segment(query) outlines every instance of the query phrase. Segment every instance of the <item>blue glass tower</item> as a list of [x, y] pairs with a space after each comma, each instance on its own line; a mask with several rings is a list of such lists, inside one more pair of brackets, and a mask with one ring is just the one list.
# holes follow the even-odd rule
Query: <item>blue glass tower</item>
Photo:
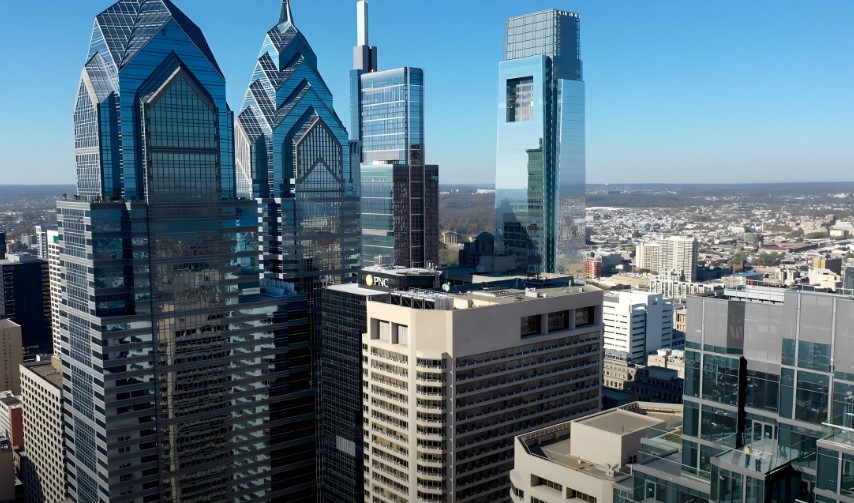
[[297, 290], [306, 293], [313, 307], [322, 286], [342, 282], [355, 272], [359, 264], [359, 201], [351, 165], [347, 132], [333, 108], [332, 96], [317, 68], [317, 58], [304, 36], [295, 26], [288, 1], [284, 0], [277, 25], [267, 32], [236, 125], [236, 161], [243, 180], [238, 185], [244, 187], [251, 183], [251, 196], [261, 201], [261, 227], [264, 275], [269, 278], [292, 282]]
[[313, 483], [313, 467], [299, 456], [301, 445], [313, 445], [311, 434], [302, 434], [313, 405], [307, 307], [305, 299], [284, 283], [260, 279], [257, 239], [257, 202], [236, 198], [233, 152], [233, 117], [225, 100], [225, 80], [199, 28], [168, 0], [120, 0], [96, 17], [74, 109], [78, 195], [57, 203], [62, 265], [66, 279], [60, 311], [61, 356], [64, 372], [64, 413], [69, 497], [80, 503], [147, 501], [251, 501], [294, 500]]
[[577, 14], [552, 9], [508, 19], [505, 24], [505, 55], [499, 66], [499, 107], [496, 167], [496, 233], [499, 250], [516, 257], [517, 270], [533, 274], [541, 272], [581, 273], [584, 242], [585, 142], [584, 135], [584, 86], [579, 48], [579, 18]]
[[420, 68], [405, 67], [382, 71], [377, 71], [377, 48], [368, 44], [368, 0], [359, 0], [357, 4], [358, 41], [354, 51], [354, 68], [351, 72], [351, 139], [358, 142], [361, 159], [362, 244], [361, 253], [363, 265], [396, 265], [408, 267], [423, 267], [438, 263], [438, 165], [424, 165], [424, 73]]

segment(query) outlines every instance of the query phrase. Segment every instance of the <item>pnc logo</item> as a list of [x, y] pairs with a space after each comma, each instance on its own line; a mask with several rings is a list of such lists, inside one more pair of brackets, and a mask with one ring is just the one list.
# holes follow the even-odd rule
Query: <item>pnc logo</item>
[[388, 278], [378, 277], [369, 274], [365, 276], [365, 284], [370, 287], [375, 286], [383, 287], [384, 288], [388, 288]]

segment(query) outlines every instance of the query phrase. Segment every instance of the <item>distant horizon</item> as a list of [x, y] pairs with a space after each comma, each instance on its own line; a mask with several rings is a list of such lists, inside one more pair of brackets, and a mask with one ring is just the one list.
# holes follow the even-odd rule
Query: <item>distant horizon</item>
[[[854, 1], [827, 0], [819, 4], [793, 0], [699, 2], [615, 0], [608, 2], [584, 2], [580, 0], [497, 0], [484, 9], [482, 3], [435, 0], [426, 11], [422, 3], [370, 0], [370, 43], [378, 48], [380, 70], [410, 65], [425, 69], [425, 161], [440, 165], [440, 184], [493, 184], [499, 99], [498, 64], [502, 57], [505, 18], [554, 7], [579, 13], [581, 21], [581, 55], [586, 85], [586, 171], [589, 184], [636, 183], [611, 181], [625, 179], [646, 183], [695, 183], [699, 180], [747, 180], [740, 184], [819, 177], [829, 182], [848, 175], [854, 165], [854, 99], [850, 92], [854, 78], [854, 33], [848, 22], [854, 15]], [[0, 163], [3, 181], [19, 184], [74, 183], [75, 169], [72, 112], [95, 16], [114, 0], [90, 0], [86, 2], [50, 2], [50, 15], [44, 15], [44, 5], [36, 2], [10, 2], [3, 7], [8, 19], [16, 20], [0, 32], [8, 78], [0, 80]], [[201, 28], [226, 78], [228, 104], [238, 113], [265, 34], [277, 21], [282, 0], [257, 0], [250, 9], [236, 2], [174, 1]], [[346, 121], [349, 116], [349, 75], [356, 36], [356, 0], [292, 0], [295, 23], [316, 52], [321, 73], [335, 99], [337, 115]], [[797, 36], [779, 27], [797, 25]], [[411, 33], [430, 33], [429, 39], [412, 38]]]

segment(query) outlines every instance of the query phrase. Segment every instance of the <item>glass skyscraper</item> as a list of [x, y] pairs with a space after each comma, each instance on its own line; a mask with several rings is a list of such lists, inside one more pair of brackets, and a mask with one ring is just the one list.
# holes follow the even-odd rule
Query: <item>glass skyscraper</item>
[[424, 164], [424, 75], [422, 69], [407, 67], [377, 72], [377, 49], [368, 45], [368, 29], [367, 0], [359, 0], [358, 5], [358, 44], [354, 50], [354, 69], [351, 73], [351, 103], [357, 111], [351, 115], [351, 137], [360, 143], [361, 158], [362, 244], [362, 265], [397, 265], [409, 267], [424, 267], [431, 263], [438, 265], [438, 166]]
[[579, 48], [579, 18], [577, 14], [552, 9], [506, 19], [504, 60], [499, 63], [499, 106], [496, 166], [496, 234], [499, 251], [515, 256], [517, 270], [531, 274], [543, 272], [580, 273], [583, 265], [585, 194], [584, 86]]
[[317, 68], [317, 58], [304, 36], [295, 26], [288, 1], [284, 0], [277, 25], [267, 32], [236, 123], [236, 159], [241, 187], [251, 186], [250, 192], [242, 195], [258, 199], [261, 204], [261, 237], [265, 277], [293, 283], [296, 289], [306, 293], [313, 307], [323, 286], [342, 282], [356, 272], [359, 262], [359, 199], [351, 165], [347, 131], [333, 108], [332, 96]]
[[67, 272], [60, 313], [67, 479], [70, 499], [81, 503], [165, 501], [296, 501], [313, 483], [313, 394], [306, 300], [289, 285], [260, 277], [257, 240], [258, 203], [236, 198], [233, 152], [233, 117], [225, 101], [225, 79], [200, 29], [168, 0], [120, 0], [97, 16], [74, 107], [78, 195], [57, 203], [62, 268]]

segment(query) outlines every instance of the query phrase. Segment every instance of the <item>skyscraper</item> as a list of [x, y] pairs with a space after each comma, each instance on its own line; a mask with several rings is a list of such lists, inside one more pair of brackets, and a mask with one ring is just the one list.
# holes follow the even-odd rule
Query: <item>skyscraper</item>
[[19, 254], [7, 254], [5, 259], [0, 260], [0, 317], [7, 317], [21, 326], [23, 346], [28, 354], [51, 353], [52, 346], [49, 277], [49, 263], [27, 253]]
[[295, 501], [314, 480], [313, 461], [302, 456], [314, 439], [302, 432], [313, 424], [310, 352], [305, 300], [284, 283], [259, 279], [256, 201], [236, 199], [233, 157], [233, 118], [225, 100], [225, 79], [200, 29], [168, 0], [120, 0], [96, 17], [74, 109], [78, 197], [58, 202], [62, 267], [66, 274], [60, 313], [64, 399], [63, 410], [68, 496], [76, 502], [183, 501]]
[[[314, 363], [320, 324], [321, 293], [324, 286], [345, 282], [356, 272], [359, 262], [359, 207], [357, 175], [352, 169], [347, 132], [333, 108], [332, 96], [318, 70], [316, 56], [306, 38], [296, 27], [288, 0], [284, 0], [276, 24], [267, 32], [235, 126], [238, 185], [242, 196], [257, 199], [260, 209], [261, 264], [264, 278], [285, 282], [307, 296], [309, 309], [310, 344], [300, 356]], [[282, 487], [294, 488], [287, 501], [313, 501], [316, 496], [316, 369], [294, 360], [290, 385], [302, 392], [300, 404], [288, 404], [288, 409], [300, 418], [283, 424], [272, 435], [282, 440], [284, 460], [293, 466], [287, 477], [281, 480]]]
[[257, 198], [261, 203], [263, 263], [265, 277], [294, 283], [296, 289], [308, 295], [310, 305], [314, 306], [321, 288], [328, 284], [336, 284], [355, 273], [359, 263], [359, 201], [350, 162], [347, 132], [333, 108], [332, 95], [318, 71], [317, 58], [306, 39], [294, 24], [289, 2], [284, 0], [277, 24], [267, 32], [236, 123], [236, 156], [239, 186], [252, 188], [243, 196]]
[[578, 14], [551, 9], [506, 20], [504, 58], [499, 64], [499, 106], [496, 166], [496, 230], [498, 250], [516, 257], [516, 270], [530, 272], [583, 273], [585, 164], [585, 93], [579, 47], [580, 39]]
[[377, 49], [368, 43], [368, 1], [360, 0], [357, 5], [358, 43], [354, 50], [354, 68], [351, 72], [351, 103], [355, 111], [351, 115], [351, 139], [359, 141], [361, 154], [362, 238], [362, 265], [398, 265], [408, 267], [425, 267], [429, 264], [438, 264], [438, 166], [424, 164], [424, 75], [422, 69], [409, 67], [377, 71]]

